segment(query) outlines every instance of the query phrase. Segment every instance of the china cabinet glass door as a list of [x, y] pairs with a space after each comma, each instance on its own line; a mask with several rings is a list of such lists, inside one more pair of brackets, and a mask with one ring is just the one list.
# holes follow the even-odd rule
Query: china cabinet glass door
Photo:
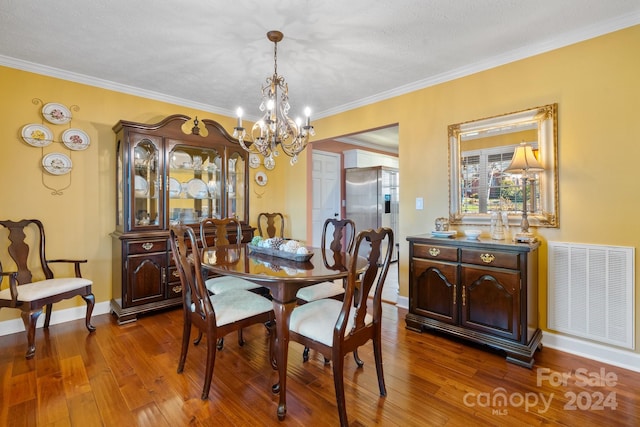
[[131, 216], [133, 223], [131, 227], [162, 226], [162, 218], [161, 212], [162, 190], [161, 173], [159, 170], [159, 146], [152, 139], [145, 137], [140, 137], [133, 145], [132, 158], [133, 156], [132, 192], [133, 200]]
[[245, 202], [245, 188], [246, 184], [245, 180], [246, 172], [246, 163], [244, 157], [237, 152], [234, 152], [230, 154], [228, 161], [227, 176], [228, 199], [227, 214], [228, 217], [237, 218], [242, 221], [246, 221]]
[[197, 224], [205, 218], [220, 218], [224, 192], [221, 171], [222, 154], [215, 149], [208, 149], [176, 144], [169, 153], [168, 194], [169, 223]]

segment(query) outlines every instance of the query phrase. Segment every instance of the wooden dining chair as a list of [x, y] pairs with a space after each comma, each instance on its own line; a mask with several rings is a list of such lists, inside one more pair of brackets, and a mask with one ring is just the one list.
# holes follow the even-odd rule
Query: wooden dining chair
[[[367, 256], [368, 264], [363, 273], [356, 269], [357, 257], [351, 257], [343, 301], [327, 298], [314, 301], [295, 307], [290, 318], [290, 341], [296, 341], [319, 352], [332, 361], [335, 392], [341, 426], [348, 426], [345, 402], [343, 372], [345, 355], [356, 350], [367, 342], [372, 341], [380, 395], [385, 397], [386, 393], [383, 373], [381, 345], [382, 290], [389, 266], [393, 245], [394, 234], [390, 228], [380, 228], [376, 230], [366, 230], [359, 233], [355, 239], [354, 253], [360, 253], [361, 245], [366, 244], [370, 248]], [[373, 300], [368, 299], [373, 286]]]
[[[321, 247], [330, 249], [334, 252], [344, 252], [351, 253], [353, 247], [355, 235], [355, 223], [350, 219], [345, 219], [339, 220], [335, 218], [327, 218], [323, 226], [323, 231], [321, 241]], [[303, 304], [313, 301], [325, 298], [331, 298], [341, 300], [345, 292], [344, 283], [329, 282], [325, 281], [314, 285], [302, 288], [297, 292], [296, 297], [299, 304]], [[305, 347], [303, 354], [303, 363], [309, 360], [309, 348]], [[355, 352], [354, 356], [358, 364], [362, 363]]]
[[[95, 299], [92, 291], [92, 281], [82, 277], [79, 265], [87, 260], [47, 259], [45, 251], [45, 235], [43, 223], [36, 219], [24, 219], [16, 222], [10, 220], [0, 221], [0, 224], [9, 230], [9, 242], [8, 251], [10, 256], [16, 264], [16, 271], [8, 272], [3, 272], [0, 264], [0, 307], [16, 308], [22, 311], [21, 315], [27, 334], [28, 347], [26, 353], [26, 358], [30, 359], [34, 357], [36, 349], [35, 342], [36, 323], [44, 307], [46, 308], [44, 328], [49, 328], [53, 303], [79, 296], [83, 298], [87, 305], [85, 324], [89, 332], [95, 331], [95, 327], [91, 323], [91, 317], [95, 303]], [[70, 263], [74, 264], [75, 277], [55, 277], [49, 265], [54, 263]], [[7, 288], [2, 289], [3, 277], [9, 277]], [[30, 255], [30, 243], [37, 255]], [[36, 279], [37, 274], [43, 275], [43, 279]]]
[[204, 384], [201, 399], [207, 400], [212, 380], [218, 340], [229, 333], [254, 324], [263, 323], [269, 328], [270, 333], [269, 356], [271, 364], [275, 367], [273, 342], [275, 333], [273, 329], [275, 317], [272, 304], [268, 299], [246, 290], [238, 289], [212, 295], [207, 288], [202, 273], [202, 262], [195, 234], [192, 228], [182, 225], [175, 225], [170, 228], [170, 244], [183, 289], [183, 301], [184, 323], [180, 357], [177, 372], [183, 372], [188, 351], [192, 326], [196, 327], [200, 333], [205, 335], [207, 342], [207, 354]]
[[[242, 231], [240, 222], [233, 218], [207, 218], [200, 223], [200, 237], [203, 249], [209, 248], [207, 241], [207, 231], [213, 226], [213, 240], [214, 246], [223, 246], [231, 244], [231, 237], [229, 233], [229, 227], [234, 228], [236, 232], [234, 242], [239, 244], [242, 239]], [[205, 287], [213, 294], [219, 294], [233, 290], [246, 290], [251, 291], [263, 296], [269, 296], [268, 289], [247, 280], [238, 277], [228, 276], [216, 276], [205, 279]], [[238, 329], [238, 342], [241, 347], [244, 343], [242, 329]], [[224, 341], [221, 337], [218, 343], [218, 348], [222, 349]], [[199, 334], [196, 343], [198, 343], [203, 334]]]
[[[330, 249], [334, 252], [341, 252], [352, 253], [354, 243], [354, 239], [356, 235], [355, 224], [351, 219], [344, 219], [340, 220], [333, 218], [327, 218], [323, 226], [323, 231], [321, 241], [321, 247]], [[325, 298], [330, 298], [341, 299], [345, 291], [343, 284], [332, 282], [322, 282], [314, 285], [302, 288], [298, 291], [296, 296], [300, 304]]]
[[277, 237], [284, 238], [284, 217], [280, 212], [272, 213], [263, 213], [258, 213], [258, 230], [260, 235], [264, 238], [270, 238]]

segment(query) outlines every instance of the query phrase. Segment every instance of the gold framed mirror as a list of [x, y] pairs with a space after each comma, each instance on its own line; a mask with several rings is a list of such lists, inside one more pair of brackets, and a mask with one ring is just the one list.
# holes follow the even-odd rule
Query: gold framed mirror
[[[530, 226], [538, 227], [558, 227], [557, 124], [557, 103], [452, 125], [448, 126], [449, 146], [449, 192], [450, 224], [461, 224], [489, 225], [492, 212], [500, 211], [507, 212], [509, 225], [520, 224], [525, 197]], [[544, 171], [537, 174], [531, 181], [531, 188], [524, 194], [518, 177], [504, 172], [511, 160], [515, 149], [522, 141], [531, 145], [536, 156]]]

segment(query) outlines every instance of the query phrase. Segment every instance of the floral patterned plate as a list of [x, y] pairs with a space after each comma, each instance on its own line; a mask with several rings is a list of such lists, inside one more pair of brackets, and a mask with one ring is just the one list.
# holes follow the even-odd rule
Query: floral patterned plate
[[79, 129], [69, 129], [64, 131], [62, 135], [62, 139], [65, 146], [71, 150], [84, 150], [89, 147], [90, 141], [89, 136], [83, 131]]
[[53, 139], [53, 134], [50, 129], [45, 126], [37, 124], [31, 124], [24, 126], [21, 133], [24, 140], [29, 144], [36, 147], [43, 147], [47, 146], [52, 143]]
[[63, 153], [50, 153], [44, 156], [42, 162], [43, 168], [49, 173], [53, 175], [62, 175], [66, 174], [70, 172], [72, 168], [72, 163], [70, 158]]
[[44, 118], [51, 123], [56, 124], [64, 124], [68, 123], [72, 119], [72, 115], [69, 109], [62, 104], [54, 103], [46, 103], [42, 109], [42, 113]]

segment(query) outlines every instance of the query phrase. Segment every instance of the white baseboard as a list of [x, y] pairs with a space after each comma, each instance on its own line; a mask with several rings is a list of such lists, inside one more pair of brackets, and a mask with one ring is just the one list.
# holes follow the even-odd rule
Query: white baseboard
[[[51, 317], [50, 325], [53, 325], [79, 319], [84, 319], [86, 314], [86, 305], [79, 306], [62, 310], [53, 310]], [[21, 332], [25, 331], [24, 325], [21, 318], [18, 318], [0, 322], [0, 336]], [[105, 314], [110, 312], [110, 301], [105, 302], [97, 303], [96, 302], [92, 315], [96, 315]], [[37, 328], [42, 328], [44, 324], [44, 314], [38, 317]]]
[[408, 310], [409, 303], [408, 298], [409, 297], [403, 296], [398, 296], [396, 306], [400, 308], [406, 309]]
[[544, 346], [552, 348], [579, 356], [605, 363], [640, 373], [640, 354], [621, 349], [562, 335], [547, 331], [543, 331], [543, 337], [542, 342]]

